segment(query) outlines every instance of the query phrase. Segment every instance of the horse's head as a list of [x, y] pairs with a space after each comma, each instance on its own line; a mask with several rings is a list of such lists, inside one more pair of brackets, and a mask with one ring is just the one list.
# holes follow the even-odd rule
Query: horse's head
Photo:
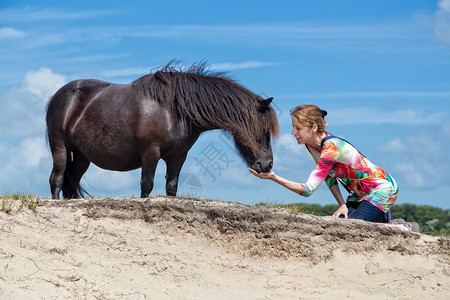
[[273, 155], [271, 147], [271, 140], [270, 133], [265, 132], [261, 132], [257, 139], [257, 147], [254, 151], [255, 153], [254, 158], [250, 161], [248, 163], [250, 167], [259, 173], [264, 171], [264, 173], [268, 172], [272, 169], [273, 165]]
[[273, 155], [271, 145], [271, 137], [278, 135], [279, 129], [278, 120], [274, 111], [270, 104], [273, 98], [264, 99], [257, 100], [255, 105], [252, 118], [253, 123], [245, 130], [247, 139], [243, 139], [241, 134], [234, 135], [236, 145], [243, 159], [249, 167], [260, 173], [261, 172], [269, 172], [273, 166]]

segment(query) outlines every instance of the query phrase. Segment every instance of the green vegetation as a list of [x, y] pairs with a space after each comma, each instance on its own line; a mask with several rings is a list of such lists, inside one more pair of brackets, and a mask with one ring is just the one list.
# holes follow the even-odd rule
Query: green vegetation
[[[394, 205], [391, 211], [393, 218], [402, 218], [409, 222], [416, 222], [420, 225], [421, 233], [439, 236], [449, 236], [450, 230], [450, 210], [446, 210], [426, 205], [400, 204], [398, 205]], [[319, 216], [330, 216], [337, 210], [338, 206], [336, 205], [327, 205], [323, 206], [316, 204], [304, 204], [300, 203], [298, 204], [278, 205], [262, 203], [259, 203], [255, 206], [275, 206], [289, 209], [297, 213], [302, 213], [311, 214]]]
[[[19, 193], [12, 193], [8, 194], [4, 194], [0, 196], [1, 202], [0, 207], [0, 211], [4, 211], [4, 212], [9, 213], [13, 210], [16, 206], [18, 210], [22, 210], [25, 207], [35, 212], [36, 212], [38, 205], [38, 199], [35, 195], [31, 194]], [[19, 204], [17, 207], [17, 202]]]
[[159, 207], [164, 210], [165, 210], [169, 209], [169, 205], [166, 199], [164, 202], [159, 202]]

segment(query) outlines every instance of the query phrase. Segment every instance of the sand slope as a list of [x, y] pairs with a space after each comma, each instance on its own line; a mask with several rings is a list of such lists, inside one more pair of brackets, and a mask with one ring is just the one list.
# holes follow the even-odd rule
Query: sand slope
[[404, 232], [392, 226], [300, 214], [296, 215], [287, 210], [263, 207], [253, 207], [235, 203], [176, 198], [155, 197], [144, 200], [127, 198], [114, 199], [66, 200], [57, 201], [40, 199], [37, 209], [26, 208], [19, 200], [14, 202], [8, 212], [0, 211], [0, 299], [333, 299], [450, 299], [450, 239]]

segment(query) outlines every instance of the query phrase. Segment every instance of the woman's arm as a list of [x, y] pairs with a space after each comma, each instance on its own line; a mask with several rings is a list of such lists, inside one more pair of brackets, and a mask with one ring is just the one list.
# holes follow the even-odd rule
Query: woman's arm
[[344, 215], [345, 218], [348, 218], [348, 210], [344, 200], [341, 193], [338, 185], [336, 184], [332, 186], [331, 185], [330, 190], [331, 192], [338, 203], [339, 207], [333, 215], [333, 216], [338, 218], [340, 215]]
[[[267, 173], [259, 173], [254, 170], [249, 168], [250, 173], [262, 179], [269, 179], [275, 182], [296, 193], [301, 195], [304, 193], [305, 189], [304, 185], [300, 183], [294, 182], [277, 175], [273, 172]], [[336, 184], [329, 188], [331, 192], [338, 203], [339, 207], [333, 215], [333, 216], [338, 218], [340, 215], [344, 215], [345, 218], [348, 218], [348, 210], [344, 200], [337, 184]]]
[[288, 180], [282, 177], [277, 175], [273, 172], [267, 173], [259, 173], [254, 170], [250, 168], [249, 169], [250, 173], [262, 179], [269, 179], [277, 183], [294, 192], [298, 194], [302, 194], [303, 193], [305, 189], [303, 184], [291, 181]]

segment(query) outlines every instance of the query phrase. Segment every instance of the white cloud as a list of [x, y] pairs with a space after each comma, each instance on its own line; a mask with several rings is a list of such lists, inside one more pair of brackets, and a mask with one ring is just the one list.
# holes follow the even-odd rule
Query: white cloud
[[450, 0], [438, 0], [438, 9], [433, 16], [435, 36], [439, 39], [447, 43], [450, 43]]
[[97, 74], [100, 78], [107, 77], [113, 77], [134, 76], [142, 76], [149, 73], [151, 69], [152, 68], [146, 67], [129, 67], [131, 68], [116, 69], [106, 70], [102, 71]]
[[397, 138], [388, 142], [386, 145], [379, 146], [379, 147], [375, 149], [376, 152], [380, 152], [399, 153], [403, 153], [407, 151], [407, 149], [404, 143], [401, 139]]
[[21, 141], [17, 148], [14, 148], [11, 161], [9, 165], [8, 169], [13, 170], [20, 170], [27, 171], [25, 170], [36, 168], [40, 163], [42, 159], [50, 157], [50, 153], [45, 141], [45, 137], [28, 137]]
[[246, 61], [248, 62], [234, 63], [228, 63], [230, 62], [213, 64], [210, 67], [211, 70], [229, 71], [236, 70], [253, 68], [257, 68], [269, 66], [273, 65], [274, 64], [270, 62], [254, 61]]
[[444, 123], [442, 128], [441, 130], [443, 138], [450, 140], [450, 124], [446, 123]]
[[1, 99], [0, 104], [0, 128], [2, 128], [2, 138], [11, 138], [18, 140], [31, 136], [42, 134], [44, 137], [45, 127], [45, 107], [50, 96], [66, 82], [65, 76], [58, 74], [47, 68], [42, 68], [36, 71], [30, 71], [26, 73], [24, 80], [20, 86], [16, 86], [12, 88], [4, 94], [0, 94]]
[[[28, 192], [41, 194], [46, 193], [48, 188], [47, 184], [51, 168], [51, 155], [47, 147], [44, 136], [31, 136], [24, 139], [17, 145], [10, 145], [4, 144], [0, 146], [2, 156], [0, 159], [0, 192]], [[43, 189], [45, 187], [45, 193]]]
[[22, 31], [13, 28], [7, 27], [2, 27], [4, 28], [0, 28], [0, 40], [5, 39], [17, 39], [22, 38], [26, 36], [26, 33]]
[[5, 98], [0, 103], [0, 128], [2, 128], [1, 138], [21, 139], [29, 136], [38, 134], [39, 132], [43, 133], [45, 129], [44, 114], [44, 109], [45, 105], [43, 101], [22, 88], [12, 88], [7, 95], [1, 95]]
[[23, 22], [30, 22], [43, 21], [47, 22], [55, 20], [73, 20], [91, 18], [97, 18], [102, 16], [111, 14], [113, 12], [108, 10], [102, 11], [87, 10], [83, 11], [67, 11], [56, 9], [51, 8], [43, 9], [35, 9], [30, 7], [26, 7], [22, 9], [6, 9], [0, 10], [0, 19], [4, 22], [12, 23]]
[[450, 146], [450, 141], [445, 135], [445, 125], [438, 126], [434, 125], [422, 127], [422, 128], [413, 132], [408, 136], [390, 141], [386, 146], [380, 146], [374, 151], [383, 152], [389, 156], [388, 160], [391, 160], [392, 171], [401, 188], [416, 189], [433, 189], [437, 187], [447, 185], [447, 180], [444, 175], [450, 167], [450, 161], [447, 159], [448, 155], [446, 151]]
[[443, 169], [442, 167], [438, 166], [431, 162], [426, 160], [416, 161], [411, 160], [407, 161], [405, 160], [395, 166], [395, 170], [400, 174], [400, 178], [405, 182], [407, 188], [420, 189], [432, 189], [437, 187], [445, 183], [439, 175], [439, 171]]
[[117, 27], [115, 30], [119, 36], [128, 37], [140, 37], [181, 38], [200, 39], [221, 42], [228, 42], [232, 40], [236, 42], [255, 43], [261, 44], [274, 39], [279, 42], [278, 46], [302, 42], [313, 42], [330, 40], [336, 42], [362, 39], [367, 40], [376, 39], [396, 39], [400, 37], [407, 38], [418, 38], [410, 28], [397, 24], [395, 31], [390, 24], [384, 25], [379, 24], [360, 26], [349, 26], [334, 24], [324, 24], [320, 25], [308, 23], [294, 22], [277, 22], [275, 23], [233, 24], [231, 25], [194, 25], [152, 26], [130, 27]]
[[289, 153], [300, 155], [304, 153], [303, 149], [304, 147], [298, 144], [294, 137], [289, 133], [282, 133], [275, 142], [274, 148], [278, 150], [283, 152], [286, 151], [291, 152]]
[[[231, 62], [217, 63], [206, 66], [209, 70], [218, 71], [228, 71], [244, 69], [257, 68], [270, 66], [274, 64], [270, 62], [254, 61], [246, 61], [248, 62], [229, 63]], [[100, 72], [96, 74], [99, 78], [112, 77], [120, 77], [137, 76], [141, 76], [149, 73], [153, 70], [159, 67], [144, 67], [141, 66], [137, 67], [132, 67], [120, 69], [115, 69], [105, 70]]]
[[91, 163], [88, 170], [80, 183], [85, 190], [90, 194], [94, 196], [103, 193], [114, 196], [115, 193], [123, 195], [125, 191], [129, 191], [130, 195], [140, 195], [140, 170], [141, 169], [127, 172], [120, 172], [105, 170], [98, 167]]
[[61, 87], [67, 82], [67, 78], [65, 76], [55, 73], [49, 68], [43, 67], [36, 71], [31, 71], [27, 72], [25, 77], [24, 84], [25, 89], [37, 96], [41, 99], [45, 101], [51, 96]]
[[401, 177], [408, 186], [416, 188], [423, 188], [427, 186], [427, 181], [426, 174], [423, 174], [420, 170], [420, 168], [412, 162], [404, 162], [406, 163], [401, 163], [396, 166], [395, 170], [400, 174], [401, 174]]
[[301, 99], [333, 99], [340, 98], [338, 99], [359, 98], [403, 98], [405, 97], [410, 98], [446, 98], [450, 97], [450, 92], [446, 91], [419, 91], [415, 92], [407, 91], [345, 91], [343, 92], [319, 93], [306, 94], [286, 95], [282, 95], [283, 97]]
[[450, 0], [439, 0], [438, 3], [438, 5], [439, 9], [448, 13], [450, 13]]

